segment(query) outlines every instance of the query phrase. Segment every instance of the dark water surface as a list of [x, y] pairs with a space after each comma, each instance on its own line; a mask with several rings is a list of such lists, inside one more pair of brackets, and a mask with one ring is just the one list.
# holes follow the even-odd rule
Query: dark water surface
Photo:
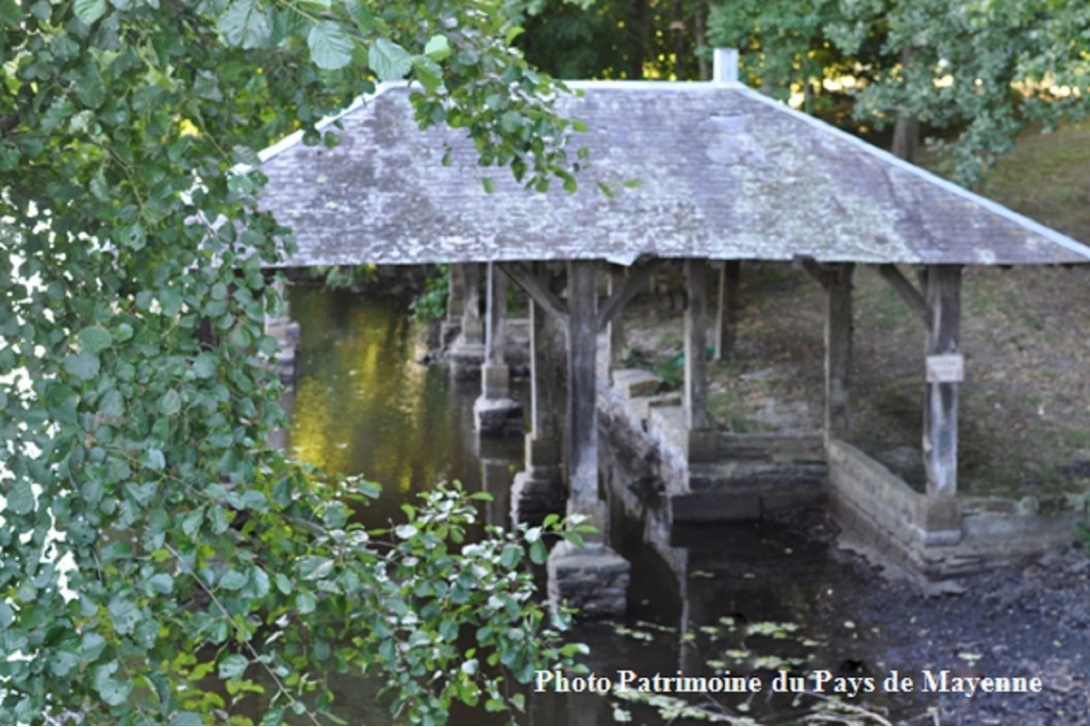
[[[651, 534], [655, 527], [625, 516], [615, 505], [612, 544], [633, 564], [628, 617], [612, 622], [580, 625], [572, 637], [590, 645], [589, 669], [616, 683], [624, 672], [641, 676], [736, 675], [759, 678], [764, 688], [755, 694], [684, 694], [684, 704], [773, 724], [795, 721], [804, 707], [791, 695], [769, 693], [771, 682], [781, 671], [807, 679], [817, 669], [841, 677], [884, 677], [892, 666], [882, 662], [882, 624], [866, 623], [853, 616], [853, 606], [868, 579], [833, 556], [828, 546], [813, 544], [788, 528], [769, 524], [724, 525], [674, 533], [672, 539]], [[292, 314], [302, 325], [301, 376], [295, 388], [291, 447], [302, 459], [330, 471], [358, 474], [384, 485], [383, 496], [365, 517], [376, 526], [400, 517], [399, 505], [443, 479], [459, 479], [472, 491], [487, 490], [495, 497], [484, 516], [488, 522], [509, 527], [509, 488], [515, 472], [521, 468], [522, 440], [480, 445], [473, 430], [472, 409], [478, 387], [452, 384], [447, 369], [415, 363], [426, 350], [422, 325], [408, 321], [405, 302], [295, 286], [291, 292]], [[680, 704], [667, 702], [656, 706], [592, 694], [546, 692], [529, 696], [527, 721], [539, 724], [692, 723], [696, 717], [662, 712]], [[340, 682], [342, 713], [352, 724], [386, 723], [389, 715], [374, 703], [374, 688], [355, 680]], [[891, 709], [894, 721], [918, 715], [921, 708], [912, 702], [892, 703], [882, 695], [864, 695], [868, 708]], [[611, 479], [622, 483], [630, 476], [624, 463], [611, 462]], [[488, 715], [456, 714], [457, 723], [480, 723]]]

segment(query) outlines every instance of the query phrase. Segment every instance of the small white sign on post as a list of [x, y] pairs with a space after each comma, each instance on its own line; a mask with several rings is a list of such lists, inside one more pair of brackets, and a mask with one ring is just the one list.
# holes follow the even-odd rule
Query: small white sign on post
[[926, 357], [926, 383], [956, 383], [964, 380], [964, 357], [960, 354], [945, 354], [943, 355], [930, 355]]

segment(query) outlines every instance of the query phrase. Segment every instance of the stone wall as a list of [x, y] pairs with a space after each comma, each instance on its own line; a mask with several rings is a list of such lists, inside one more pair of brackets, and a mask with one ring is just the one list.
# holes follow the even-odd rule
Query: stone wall
[[1085, 494], [1014, 498], [961, 496], [947, 500], [936, 500], [916, 491], [882, 465], [846, 442], [833, 440], [828, 443], [829, 497], [836, 518], [866, 550], [934, 581], [1040, 553], [1054, 547], [1070, 543], [1075, 536], [1074, 526], [1088, 512]]
[[820, 435], [748, 434], [714, 430], [690, 432], [686, 429], [679, 393], [658, 393], [662, 380], [643, 370], [616, 370], [612, 372], [613, 386], [600, 386], [599, 407], [604, 439], [622, 460], [642, 462], [642, 476], [630, 486], [643, 488], [645, 496], [658, 495], [670, 523], [721, 522], [758, 519], [767, 513], [815, 504], [824, 501], [826, 468]]

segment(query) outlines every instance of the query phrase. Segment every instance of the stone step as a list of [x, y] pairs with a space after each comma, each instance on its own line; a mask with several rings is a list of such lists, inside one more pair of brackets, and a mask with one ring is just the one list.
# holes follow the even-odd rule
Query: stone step
[[802, 462], [784, 463], [771, 461], [743, 460], [690, 465], [689, 488], [694, 492], [736, 488], [740, 486], [757, 486], [770, 485], [779, 487], [800, 486], [819, 486], [824, 483], [828, 470], [827, 465], [821, 460]]
[[736, 460], [765, 460], [782, 462], [791, 461], [825, 461], [824, 445], [821, 435], [787, 435], [781, 434], [720, 432], [717, 439], [717, 456], [723, 459]]

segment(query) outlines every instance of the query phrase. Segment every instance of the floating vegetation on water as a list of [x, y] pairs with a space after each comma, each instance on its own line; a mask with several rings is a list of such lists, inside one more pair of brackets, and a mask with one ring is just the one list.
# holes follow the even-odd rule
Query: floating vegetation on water
[[615, 634], [626, 637], [645, 642], [653, 642], [655, 639], [654, 635], [645, 631], [637, 630], [616, 622], [606, 622], [606, 625], [610, 626]]
[[888, 727], [892, 724], [887, 718], [885, 711], [862, 705], [848, 703], [835, 696], [830, 696], [812, 692], [806, 692], [805, 696], [819, 701], [811, 710], [799, 720], [799, 724], [822, 725], [880, 725]]
[[649, 629], [667, 633], [677, 633], [677, 627], [664, 625], [642, 620], [639, 620], [634, 623], [637, 627]]
[[790, 622], [762, 621], [747, 625], [747, 635], [756, 636], [767, 636], [776, 639], [785, 639], [801, 628], [798, 624]]
[[619, 690], [612, 693], [612, 698], [625, 700], [633, 703], [646, 705], [653, 708], [658, 712], [664, 723], [670, 723], [679, 719], [687, 719], [734, 725], [751, 725], [756, 724], [752, 719], [731, 713], [725, 706], [711, 699], [706, 700], [707, 704], [693, 704], [674, 696], [630, 690]]
[[714, 575], [712, 572], [701, 570], [694, 570], [689, 575], [690, 578], [701, 578], [710, 579], [714, 577]]

